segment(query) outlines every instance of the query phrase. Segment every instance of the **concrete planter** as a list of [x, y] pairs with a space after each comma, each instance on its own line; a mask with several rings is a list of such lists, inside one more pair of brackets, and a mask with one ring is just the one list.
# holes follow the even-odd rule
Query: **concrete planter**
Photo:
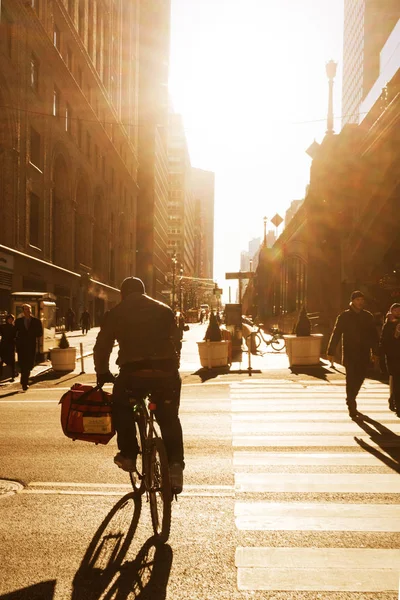
[[224, 340], [223, 341], [213, 342], [207, 341], [197, 342], [198, 346], [200, 361], [202, 367], [210, 368], [224, 366], [228, 366], [228, 356], [229, 342]]
[[68, 372], [75, 370], [76, 360], [76, 347], [69, 347], [67, 348], [52, 348], [50, 351], [50, 358], [52, 365], [53, 371]]
[[286, 352], [288, 356], [290, 366], [301, 365], [316, 365], [320, 364], [321, 344], [323, 338], [323, 334], [313, 334], [309, 336], [283, 335], [286, 343]]

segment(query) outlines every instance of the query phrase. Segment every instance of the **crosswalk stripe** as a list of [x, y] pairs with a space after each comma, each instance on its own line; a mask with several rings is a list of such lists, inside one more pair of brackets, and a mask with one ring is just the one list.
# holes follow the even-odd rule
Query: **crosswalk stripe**
[[267, 436], [263, 435], [233, 435], [233, 447], [270, 447], [274, 448], [283, 447], [291, 448], [302, 447], [359, 447], [358, 440], [374, 448], [380, 449], [382, 446], [390, 448], [400, 448], [400, 439], [398, 435], [396, 438], [390, 437], [385, 439], [381, 439], [378, 444], [365, 435], [312, 435], [305, 434], [303, 435], [271, 435]]
[[233, 464], [235, 467], [240, 466], [257, 466], [261, 465], [276, 466], [286, 465], [296, 466], [382, 466], [381, 460], [372, 454], [365, 452], [306, 453], [281, 452], [283, 453], [265, 452], [261, 451], [257, 452], [235, 451], [233, 457]]
[[[257, 423], [266, 422], [271, 422], [276, 423], [280, 422], [313, 423], [327, 421], [336, 423], [339, 421], [349, 423], [349, 418], [348, 413], [343, 411], [332, 414], [330, 411], [320, 412], [311, 412], [303, 411], [301, 412], [283, 411], [276, 413], [271, 417], [271, 413], [266, 413], [260, 412], [248, 414], [244, 413], [236, 414], [232, 414], [232, 422], [249, 423], [255, 419]], [[387, 424], [400, 425], [398, 418], [387, 412], [376, 412], [373, 418], [381, 423], [383, 421]]]
[[235, 563], [238, 568], [238, 590], [304, 591], [392, 592], [398, 590], [400, 550], [367, 549], [317, 548], [240, 548], [236, 550]]
[[382, 532], [400, 532], [400, 512], [397, 505], [346, 504], [322, 503], [279, 503], [257, 502], [250, 503], [236, 502], [235, 507], [236, 526], [239, 530], [258, 531], [344, 531], [365, 532], [369, 531]]
[[243, 493], [290, 492], [306, 493], [310, 492], [333, 493], [374, 493], [381, 493], [396, 494], [400, 493], [400, 479], [398, 474], [352, 473], [335, 474], [331, 473], [274, 473], [272, 477], [270, 473], [235, 473], [235, 490]]
[[[290, 422], [286, 421], [278, 424], [274, 421], [267, 421], [263, 422], [259, 421], [254, 422], [232, 421], [232, 430], [234, 435], [241, 434], [264, 434], [277, 432], [287, 434], [299, 434], [304, 433], [306, 435], [321, 434], [319, 435], [328, 434], [345, 435], [352, 434], [357, 435], [363, 430], [355, 423], [349, 419], [345, 422], [338, 425], [337, 423], [315, 422], [310, 421], [306, 423]], [[400, 419], [391, 426], [391, 431], [400, 435]], [[336, 430], [340, 429], [339, 434]]]

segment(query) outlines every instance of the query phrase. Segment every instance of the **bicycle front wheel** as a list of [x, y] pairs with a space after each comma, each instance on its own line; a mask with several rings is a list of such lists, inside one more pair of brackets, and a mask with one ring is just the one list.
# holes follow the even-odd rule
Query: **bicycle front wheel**
[[149, 495], [151, 516], [154, 533], [160, 542], [165, 543], [168, 539], [170, 531], [171, 521], [171, 509], [172, 495], [169, 476], [169, 469], [167, 456], [164, 444], [161, 438], [155, 438], [149, 443], [151, 444], [149, 456], [149, 487], [148, 491]]
[[252, 340], [256, 349], [258, 349], [261, 344], [261, 339], [260, 335], [256, 332], [255, 332], [251, 334], [253, 339], [254, 340]]
[[277, 338], [273, 340], [272, 339], [271, 345], [274, 350], [278, 352], [282, 351], [285, 347], [285, 340], [282, 338]]
[[145, 424], [143, 418], [139, 418], [136, 422], [135, 429], [136, 427], [136, 437], [139, 450], [136, 460], [136, 471], [132, 472], [129, 472], [129, 474], [132, 486], [134, 492], [140, 494], [144, 492], [145, 485], [144, 478], [144, 454], [145, 432]]

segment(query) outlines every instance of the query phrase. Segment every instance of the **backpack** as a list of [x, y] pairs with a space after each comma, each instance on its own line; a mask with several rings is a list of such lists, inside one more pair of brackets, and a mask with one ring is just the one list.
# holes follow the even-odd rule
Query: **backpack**
[[93, 387], [93, 386], [76, 383], [61, 398], [59, 404], [61, 404], [61, 424], [64, 434], [73, 440], [78, 440], [92, 442], [96, 444], [107, 444], [114, 435], [115, 431], [112, 420], [112, 394], [105, 391], [99, 386]]

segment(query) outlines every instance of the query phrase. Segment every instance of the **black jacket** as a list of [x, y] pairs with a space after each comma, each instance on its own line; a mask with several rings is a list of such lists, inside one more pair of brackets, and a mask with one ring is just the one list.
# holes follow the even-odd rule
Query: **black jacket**
[[328, 346], [327, 354], [333, 356], [338, 343], [342, 337], [342, 361], [344, 365], [349, 364], [368, 364], [370, 360], [371, 348], [374, 355], [378, 355], [378, 344], [379, 340], [374, 321], [373, 315], [368, 311], [362, 309], [359, 313], [351, 307], [339, 315], [336, 321]]
[[397, 327], [399, 335], [400, 331], [400, 320], [388, 318], [383, 327], [380, 340], [380, 350], [381, 356], [384, 356], [389, 375], [400, 375], [400, 337], [395, 337]]
[[17, 352], [20, 354], [26, 354], [34, 356], [36, 352], [37, 338], [40, 338], [43, 334], [43, 328], [40, 320], [32, 316], [30, 319], [30, 324], [28, 330], [25, 326], [25, 321], [24, 317], [20, 317], [15, 320], [16, 344]]
[[7, 364], [13, 361], [15, 350], [15, 337], [16, 333], [15, 326], [10, 323], [6, 323], [0, 326], [0, 334], [1, 338], [0, 345], [0, 356], [3, 361]]
[[166, 362], [176, 368], [178, 367], [177, 347], [179, 349], [179, 331], [175, 321], [174, 313], [168, 306], [151, 298], [145, 294], [133, 293], [128, 296], [112, 309], [104, 315], [103, 322], [94, 347], [94, 359], [96, 373], [103, 374], [109, 370], [109, 359], [115, 340], [119, 345], [119, 350], [117, 363], [121, 368], [125, 365], [135, 363], [162, 369], [162, 364]]

